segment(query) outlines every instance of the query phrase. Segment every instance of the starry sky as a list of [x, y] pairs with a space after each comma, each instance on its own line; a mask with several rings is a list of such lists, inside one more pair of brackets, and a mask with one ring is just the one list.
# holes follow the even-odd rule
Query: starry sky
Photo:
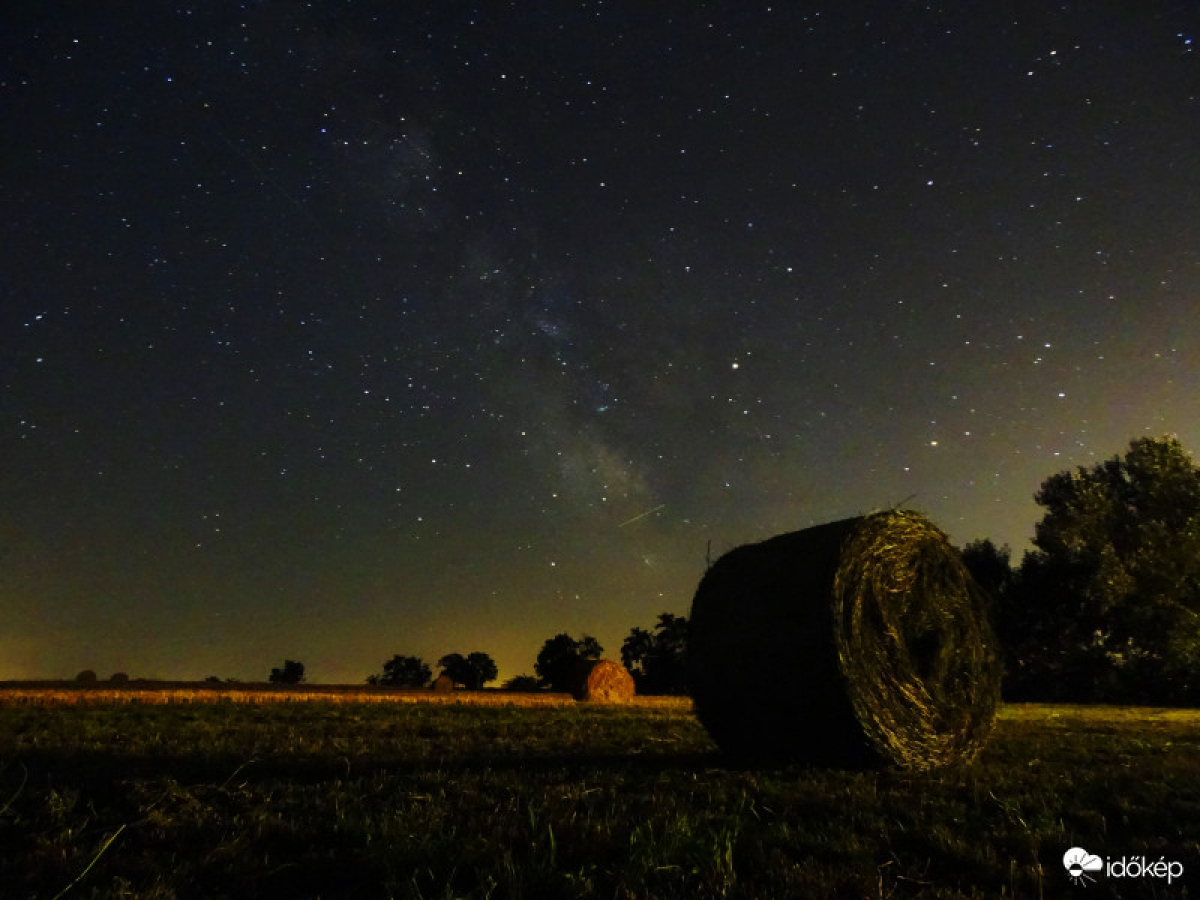
[[923, 511], [959, 545], [984, 536], [1024, 552], [1039, 516], [1032, 495], [1047, 475], [1122, 453], [1136, 436], [1172, 434], [1200, 449], [1200, 19], [1195, 3], [633, 2], [88, 3], [5, 4], [0, 21], [0, 610], [0, 678], [70, 677], [83, 668], [148, 677], [262, 679], [287, 657], [305, 662], [311, 681], [359, 683], [392, 656], [490, 652], [505, 678], [530, 671], [543, 640], [560, 632], [595, 634], [613, 658], [632, 626], [651, 627], [661, 611], [686, 614], [709, 552], [900, 503]]

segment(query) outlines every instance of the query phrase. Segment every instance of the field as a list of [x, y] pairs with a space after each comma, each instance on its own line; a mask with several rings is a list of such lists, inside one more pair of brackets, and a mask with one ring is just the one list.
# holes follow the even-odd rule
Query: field
[[[1200, 714], [1196, 711], [1056, 706], [1005, 706], [994, 737], [976, 764], [931, 775], [789, 769], [749, 770], [726, 767], [683, 700], [610, 708], [536, 698], [540, 705], [520, 705], [501, 693], [426, 704], [401, 694], [311, 691], [238, 693], [182, 686], [139, 697], [134, 685], [117, 693], [42, 687], [23, 695], [0, 687], [0, 896], [18, 898], [653, 898], [797, 898], [1196, 897], [1200, 867]], [[1074, 845], [1105, 857], [1175, 861], [1184, 875], [1115, 878], [1102, 870], [1086, 889], [1070, 884], [1061, 857]]]

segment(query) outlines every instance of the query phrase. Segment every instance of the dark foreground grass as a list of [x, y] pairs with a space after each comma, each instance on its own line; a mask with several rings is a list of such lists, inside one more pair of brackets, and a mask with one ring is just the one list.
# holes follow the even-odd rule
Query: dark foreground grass
[[[1029, 706], [1004, 708], [994, 739], [974, 765], [932, 774], [857, 773], [799, 768], [743, 770], [726, 767], [688, 709], [542, 708], [368, 704], [319, 702], [271, 705], [0, 705], [0, 897], [21, 898], [179, 898], [814, 898], [1189, 897], [1200, 887], [1200, 713], [1177, 711]], [[1102, 856], [1182, 862], [1182, 879], [1098, 877], [1087, 889], [1068, 883], [1061, 855], [1076, 844]]]

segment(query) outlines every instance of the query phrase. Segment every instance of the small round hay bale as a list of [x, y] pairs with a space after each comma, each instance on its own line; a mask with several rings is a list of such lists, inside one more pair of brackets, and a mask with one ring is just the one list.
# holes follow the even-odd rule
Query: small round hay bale
[[981, 594], [946, 535], [916, 512], [893, 510], [806, 529], [734, 549], [718, 560], [703, 577], [692, 604], [688, 667], [696, 713], [717, 744], [730, 756], [747, 762], [796, 762], [854, 768], [888, 764], [917, 771], [973, 758], [988, 739], [999, 699], [1000, 663]]
[[586, 660], [580, 667], [577, 689], [573, 693], [577, 700], [595, 703], [625, 703], [635, 695], [635, 688], [632, 676], [621, 664], [610, 660]]
[[448, 674], [442, 673], [434, 680], [431, 687], [434, 692], [441, 693], [452, 693], [455, 689], [455, 682]]

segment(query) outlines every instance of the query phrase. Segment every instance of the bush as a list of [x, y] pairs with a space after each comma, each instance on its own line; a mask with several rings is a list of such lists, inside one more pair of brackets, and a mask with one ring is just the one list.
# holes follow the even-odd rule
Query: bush
[[524, 674], [513, 677], [502, 684], [502, 690], [516, 692], [521, 692], [526, 693], [540, 691], [542, 688], [541, 681], [535, 676]]

